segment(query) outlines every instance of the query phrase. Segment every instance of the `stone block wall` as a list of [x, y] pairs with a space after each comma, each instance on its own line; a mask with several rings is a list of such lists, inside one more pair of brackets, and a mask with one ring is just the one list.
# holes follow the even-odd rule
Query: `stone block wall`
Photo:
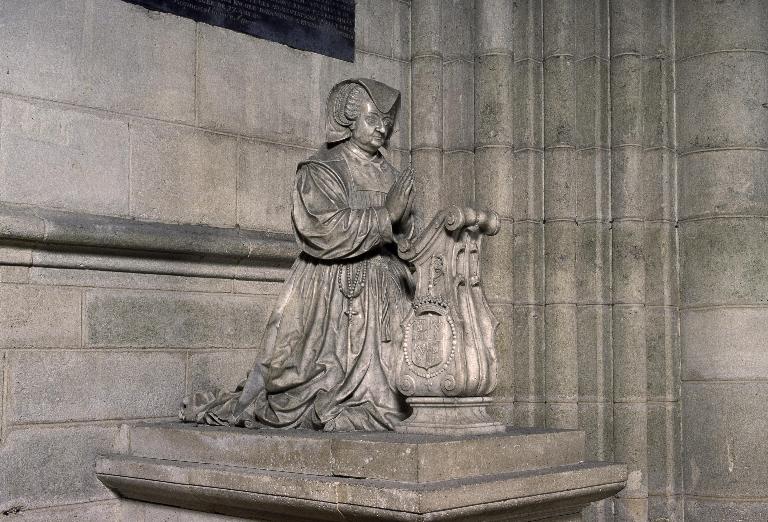
[[[499, 211], [503, 229], [485, 242], [484, 286], [501, 325], [497, 339], [500, 373], [494, 414], [513, 425], [585, 429], [590, 458], [627, 462], [629, 485], [616, 499], [592, 506], [585, 520], [765, 520], [767, 511], [765, 443], [768, 364], [764, 345], [768, 250], [766, 168], [768, 2], [750, 0], [358, 0], [356, 62], [350, 64], [110, 0], [7, 0], [0, 4], [0, 238], [0, 510], [25, 520], [107, 520], [120, 515], [115, 502], [90, 473], [94, 454], [124, 444], [119, 426], [125, 421], [173, 418], [178, 398], [189, 390], [237, 383], [258, 353], [259, 335], [292, 255], [287, 201], [296, 165], [322, 141], [323, 100], [332, 83], [349, 76], [372, 76], [402, 89], [404, 102], [389, 153], [397, 166], [414, 160], [418, 199], [426, 218], [447, 204], [470, 204]], [[122, 516], [140, 520], [183, 515], [125, 503]]]
[[121, 423], [175, 419], [180, 398], [193, 390], [238, 384], [259, 354], [260, 336], [294, 250], [292, 245], [289, 200], [297, 163], [309, 156], [324, 138], [324, 99], [333, 83], [348, 77], [375, 77], [403, 91], [401, 114], [388, 151], [395, 165], [407, 163], [410, 152], [410, 2], [398, 0], [357, 0], [355, 64], [340, 61], [114, 0], [9, 0], [0, 3], [0, 409], [0, 514], [15, 520], [138, 520], [129, 505], [124, 513], [93, 473], [94, 456], [124, 444]]

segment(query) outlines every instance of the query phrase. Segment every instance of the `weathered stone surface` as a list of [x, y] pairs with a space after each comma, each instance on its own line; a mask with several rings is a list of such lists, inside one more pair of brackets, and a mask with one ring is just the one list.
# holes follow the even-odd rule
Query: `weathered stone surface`
[[13, 423], [48, 422], [64, 422], [124, 418], [173, 417], [177, 414], [179, 398], [184, 394], [185, 356], [180, 352], [121, 352], [59, 351], [55, 350], [33, 351], [10, 352], [8, 363], [9, 372], [7, 421]]
[[[0, 263], [10, 265], [16, 265], [29, 267], [32, 263], [32, 249], [24, 246], [9, 244], [4, 244], [4, 242], [0, 242]], [[10, 232], [10, 230], [0, 228], [0, 233]], [[3, 216], [3, 220], [4, 222], [8, 216]]]
[[672, 496], [682, 494], [682, 451], [680, 402], [648, 403], [648, 490], [649, 494]]
[[761, 219], [742, 218], [738, 219], [716, 219], [681, 223], [679, 232], [680, 242], [680, 279], [681, 301], [684, 306], [716, 304], [753, 304], [768, 296], [768, 278], [762, 276], [768, 271], [768, 258], [765, 254], [768, 237], [768, 221]]
[[9, 516], [9, 520], [16, 522], [68, 522], [72, 521], [83, 522], [104, 522], [118, 520], [117, 518], [120, 508], [120, 504], [118, 500], [107, 500], [71, 505], [67, 505], [56, 507], [27, 510], [23, 509], [17, 513]]
[[768, 168], [768, 151], [748, 150], [718, 150], [685, 155], [678, 159], [680, 187], [680, 219], [726, 214], [737, 215], [768, 215], [768, 184], [766, 180], [765, 173]]
[[[130, 429], [130, 454], [142, 458], [165, 459], [282, 471], [310, 475], [365, 478], [423, 483], [438, 482], [459, 477], [474, 477], [576, 463], [583, 459], [584, 434], [579, 432], [559, 432], [552, 430], [512, 430], [502, 434], [470, 437], [425, 436], [388, 433], [347, 433], [327, 434], [303, 430], [269, 431], [242, 430], [235, 428], [204, 427], [176, 424], [153, 425], [143, 424]], [[447, 450], [455, 457], [449, 460], [444, 459]]]
[[[399, 89], [402, 97], [400, 111], [402, 115], [410, 112], [410, 93], [407, 63], [362, 52], [357, 54], [354, 64], [296, 50], [215, 27], [200, 25], [198, 44], [198, 112], [200, 124], [207, 128], [288, 144], [310, 147], [317, 147], [324, 139], [324, 119], [325, 98], [333, 85], [346, 77], [371, 77]], [[395, 127], [391, 141], [393, 147], [408, 148], [407, 126], [402, 122]], [[253, 60], [253, 56], [259, 56], [260, 60]]]
[[577, 308], [575, 304], [550, 304], [545, 307], [545, 357], [546, 365], [545, 378], [547, 403], [575, 402], [578, 397], [578, 383], [577, 364], [578, 360], [576, 322]]
[[434, 54], [434, 55], [440, 55], [442, 44], [441, 31], [442, 27], [441, 8], [441, 0], [426, 0], [417, 2], [412, 5], [411, 22], [412, 27], [411, 42], [412, 57]]
[[[513, 337], [516, 341], [513, 346], [514, 347], [515, 375], [514, 384], [516, 404], [516, 425], [528, 426], [541, 425], [534, 423], [528, 423], [518, 424], [518, 411], [523, 412], [527, 408], [521, 403], [543, 403], [545, 390], [544, 381], [545, 355], [544, 332], [544, 306], [523, 306], [515, 305], [513, 313]], [[531, 407], [530, 411], [538, 411], [539, 405]], [[535, 418], [543, 420], [543, 416]]]
[[514, 276], [510, 270], [514, 253], [514, 230], [511, 222], [502, 221], [500, 230], [498, 234], [484, 241], [481, 264], [483, 270], [484, 290], [490, 302], [509, 303], [513, 301], [513, 286]]
[[684, 482], [686, 494], [710, 497], [728, 497], [732, 499], [761, 497], [765, 491], [765, 478], [768, 474], [768, 453], [762, 450], [765, 446], [765, 434], [768, 429], [768, 382], [683, 382], [683, 431], [685, 443]]
[[574, 66], [576, 99], [575, 104], [576, 115], [575, 143], [578, 148], [593, 147], [608, 147], [610, 140], [610, 109], [608, 62], [598, 57], [593, 57], [576, 62]]
[[66, 108], [33, 104], [14, 99], [0, 99], [0, 143], [0, 200], [10, 202], [117, 215], [128, 215], [128, 180], [129, 176], [128, 125], [126, 121], [104, 114], [87, 113]]
[[578, 387], [578, 401], [601, 402], [611, 400], [613, 387], [613, 359], [611, 337], [611, 311], [609, 305], [599, 305], [585, 306], [579, 305], [576, 311]]
[[513, 86], [512, 82], [513, 60], [512, 56], [508, 54], [491, 54], [478, 57], [475, 63], [475, 146], [496, 145], [513, 146]]
[[[215, 512], [257, 516], [263, 519], [307, 519], [324, 515], [332, 519], [378, 517], [401, 520], [424, 520], [436, 511], [481, 518], [488, 507], [514, 517], [519, 509], [530, 516], [542, 508], [541, 501], [557, 489], [585, 488], [590, 501], [615, 491], [624, 477], [622, 467], [583, 462], [583, 433], [548, 430], [516, 430], [503, 434], [480, 437], [420, 437], [387, 433], [351, 434], [326, 434], [296, 430], [267, 432], [171, 425], [142, 425], [129, 430], [131, 445], [125, 454], [99, 458], [96, 471], [104, 482], [129, 498], [169, 504], [204, 511], [213, 511], [211, 501], [217, 505]], [[574, 513], [578, 508], [570, 502], [549, 504], [547, 513]], [[542, 495], [535, 504], [512, 498]], [[215, 494], [224, 485], [227, 497]], [[445, 452], [450, 452], [454, 458], [445, 460]], [[480, 507], [494, 501], [502, 504]], [[183, 492], [194, 489], [192, 496]]]
[[643, 121], [642, 143], [647, 147], [664, 147], [671, 148], [675, 147], [674, 111], [673, 107], [674, 101], [675, 85], [674, 64], [670, 57], [664, 55], [662, 49], [658, 48], [653, 53], [653, 57], [644, 57], [643, 63], [642, 82], [643, 107], [642, 111]]
[[755, 307], [714, 308], [685, 310], [682, 314], [681, 331], [682, 344], [690, 348], [684, 351], [683, 362], [683, 380], [761, 380], [768, 374], [768, 353], [764, 341], [768, 335], [768, 307]]
[[612, 145], [641, 144], [643, 135], [643, 118], [642, 75], [644, 67], [642, 57], [629, 54], [615, 57], [611, 59], [610, 73], [611, 83], [611, 125]]
[[545, 235], [545, 275], [546, 303], [576, 303], [576, 281], [575, 274], [576, 252], [579, 229], [575, 222], [567, 221], [549, 221], [544, 225]]
[[680, 394], [680, 342], [678, 313], [676, 307], [656, 306], [646, 306], [646, 338], [648, 381], [647, 385], [649, 401], [678, 401]]
[[546, 425], [546, 404], [543, 400], [534, 402], [520, 401], [516, 401], [514, 407], [514, 425], [522, 427], [530, 427]]
[[578, 224], [575, 260], [575, 284], [576, 302], [583, 305], [606, 304], [611, 303], [611, 231], [609, 223], [590, 222]]
[[395, 19], [394, 5], [392, 0], [379, 1], [375, 0], [362, 0], [355, 5], [355, 45], [356, 49], [381, 55], [391, 57], [394, 49], [394, 38], [393, 23]]
[[[647, 471], [648, 467], [647, 416], [647, 403], [614, 403], [614, 459], [627, 464], [628, 470], [628, 477], [627, 486], [619, 495], [623, 500], [638, 499], [644, 500], [648, 493]], [[632, 518], [628, 520], [645, 520], [645, 518], [639, 519]]]
[[192, 352], [189, 357], [189, 392], [219, 389], [234, 390], [237, 384], [244, 380], [247, 375], [247, 368], [253, 368], [257, 354], [256, 350], [219, 350], [212, 352], [206, 352], [200, 353]]
[[25, 266], [0, 266], [0, 283], [28, 283], [30, 276], [30, 268]]
[[678, 288], [677, 263], [678, 259], [676, 229], [674, 222], [661, 222], [655, 221], [644, 223], [645, 243], [644, 249], [645, 267], [645, 304], [650, 305], [657, 305], [674, 306], [678, 304]]
[[545, 410], [546, 414], [546, 426], [561, 429], [577, 429], [579, 421], [578, 418], [578, 404], [574, 401], [566, 402], [547, 402]]
[[644, 155], [641, 146], [628, 145], [611, 151], [611, 195], [612, 201], [611, 210], [613, 219], [630, 218], [639, 218], [645, 216], [646, 204], [646, 196], [643, 186], [643, 165]]
[[693, 4], [683, 2], [675, 4], [677, 23], [681, 28], [695, 28], [695, 30], [677, 30], [676, 46], [679, 59], [708, 52], [741, 49], [768, 50], [768, 34], [765, 29], [768, 25], [768, 10], [761, 0], [733, 1], [707, 0]]
[[[638, 202], [643, 206], [642, 214], [647, 220], [662, 220], [675, 221], [675, 203], [677, 199], [675, 185], [676, 174], [674, 153], [666, 149], [651, 149], [643, 151], [641, 169], [640, 174], [642, 178], [641, 182], [645, 189], [644, 193]], [[685, 193], [681, 188], [680, 193], [683, 198]]]
[[401, 60], [410, 60], [411, 54], [410, 43], [411, 45], [411, 7], [409, 2], [398, 1], [396, 0], [394, 2], [395, 17], [394, 22], [394, 41], [393, 58]]
[[576, 60], [591, 57], [600, 57], [604, 59], [609, 58], [609, 24], [609, 3], [604, 0], [580, 0], [573, 5], [575, 28], [574, 32], [575, 46], [574, 56]]
[[516, 60], [536, 60], [541, 61], [543, 57], [543, 47], [542, 43], [543, 35], [543, 26], [541, 22], [542, 12], [542, 3], [536, 0], [521, 0], [512, 3], [512, 35], [514, 55]]
[[63, 10], [55, 0], [31, 3], [20, 0], [4, 2], [0, 10], [0, 17], [4, 22], [0, 45], [5, 51], [0, 59], [0, 91], [35, 97], [76, 103], [83, 106], [100, 108], [177, 121], [194, 122], [195, 70], [195, 24], [190, 20], [148, 11], [132, 5], [105, 0], [73, 0]]
[[240, 140], [242, 167], [238, 175], [237, 186], [237, 223], [245, 228], [292, 233], [291, 214], [291, 196], [295, 183], [298, 163], [305, 160], [312, 154], [311, 150], [255, 141]]
[[643, 47], [644, 41], [644, 10], [638, 2], [631, 0], [616, 0], [610, 3], [610, 31], [611, 35], [610, 50], [612, 56], [621, 55], [629, 53], [640, 53]]
[[455, 150], [474, 151], [474, 66], [472, 62], [461, 60], [454, 60], [443, 64], [442, 73], [443, 88], [442, 92], [443, 100], [443, 149], [448, 150]]
[[93, 463], [97, 454], [112, 451], [118, 427], [93, 425], [68, 427], [39, 426], [14, 429], [7, 434], [0, 450], [0, 483], [4, 485], [0, 490], [0, 512], [17, 507], [25, 509], [109, 499], [114, 497], [98, 480], [93, 472]]
[[720, 522], [725, 520], [746, 521], [760, 521], [768, 519], [768, 502], [751, 500], [711, 499], [706, 498], [686, 497], [685, 502], [685, 519], [703, 522]]
[[496, 208], [489, 205], [483, 206], [477, 205], [473, 202], [474, 184], [474, 154], [466, 151], [446, 151], [443, 155], [443, 173], [441, 181], [441, 193], [440, 202], [444, 208], [450, 205], [454, 205], [462, 207], [473, 206], [490, 210]]
[[83, 270], [64, 268], [31, 267], [29, 278], [31, 283], [43, 285], [143, 289], [223, 293], [232, 291], [233, 283], [232, 279], [221, 279], [167, 275], [120, 272], [113, 272], [101, 270]]
[[613, 405], [609, 402], [582, 402], [581, 399], [578, 405], [579, 419], [578, 429], [585, 431], [586, 449], [586, 458], [592, 460], [609, 460], [613, 459]]
[[242, 521], [242, 518], [203, 512], [189, 510], [156, 504], [120, 499], [119, 516], [116, 520], [123, 522], [231, 522]]
[[513, 152], [511, 147], [484, 147], [476, 150], [474, 155], [475, 187], [475, 202], [478, 207], [492, 209], [497, 212], [503, 218], [511, 218], [515, 212], [514, 203], [514, 196], [517, 188], [515, 182], [514, 175]]
[[513, 12], [514, 7], [511, 3], [504, 0], [475, 0], [475, 43], [476, 53], [481, 54], [496, 51], [505, 51], [511, 53], [513, 48], [512, 31], [514, 17]]
[[613, 305], [613, 332], [614, 400], [618, 402], [644, 402], [647, 396], [647, 389], [646, 320], [646, 311], [644, 305]]
[[[441, 29], [442, 41], [442, 53], [445, 61], [463, 60], [472, 68], [474, 44], [474, 0], [457, 0], [450, 2], [441, 2], [441, 15], [442, 25]], [[471, 93], [471, 89], [465, 93]]]
[[574, 168], [577, 164], [576, 159], [576, 150], [572, 147], [562, 147], [548, 148], [544, 155], [544, 214], [547, 220], [562, 219], [569, 219], [575, 221], [577, 213], [577, 175]]
[[[649, 495], [648, 500], [648, 520], [656, 522], [664, 522], [666, 520], [670, 522], [675, 522], [684, 520], [684, 504], [682, 495], [669, 496], [665, 495]], [[694, 520], [702, 520], [699, 518], [694, 518]], [[686, 503], [691, 500], [686, 500]]]
[[265, 295], [278, 295], [282, 288], [282, 283], [274, 281], [248, 281], [234, 280], [234, 293]]
[[441, 148], [443, 143], [443, 116], [442, 105], [443, 95], [442, 84], [443, 68], [442, 59], [438, 56], [427, 55], [419, 57], [412, 62], [412, 76], [413, 88], [419, 92], [419, 96], [414, 97], [412, 108], [412, 140], [414, 148]]
[[571, 55], [555, 55], [545, 60], [544, 67], [544, 141], [546, 148], [558, 145], [576, 145], [576, 120], [575, 79], [573, 59]]
[[677, 90], [687, 94], [678, 98], [677, 104], [679, 123], [677, 135], [680, 149], [686, 151], [725, 147], [768, 147], [768, 111], [762, 105], [768, 97], [768, 53], [735, 52], [707, 54], [677, 63]]
[[646, 276], [645, 223], [638, 221], [615, 221], [613, 225], [612, 240], [612, 258], [613, 294], [614, 302], [625, 304], [645, 303], [645, 284]]
[[543, 172], [544, 164], [542, 151], [527, 149], [514, 152], [512, 174], [512, 218], [518, 221], [541, 221], [543, 217]]
[[86, 293], [84, 316], [85, 320], [84, 342], [88, 347], [156, 347], [201, 348], [225, 347], [236, 348], [253, 348], [258, 346], [271, 305], [271, 298], [241, 295], [177, 293], [168, 292], [104, 290], [93, 290]]
[[557, 1], [548, 2], [544, 8], [544, 13], [543, 20], [544, 26], [543, 30], [544, 36], [544, 53], [545, 59], [553, 55], [572, 54], [574, 49], [574, 7], [573, 2], [563, 1], [555, 0]]
[[131, 215], [144, 219], [171, 222], [196, 223], [219, 226], [231, 226], [235, 224], [235, 193], [238, 168], [237, 141], [234, 137], [200, 131], [181, 126], [142, 122], [131, 125]]
[[77, 289], [25, 285], [1, 284], [0, 289], [0, 347], [12, 348], [35, 347], [79, 347], [81, 343], [81, 292]]
[[494, 316], [499, 321], [499, 325], [496, 331], [495, 342], [495, 346], [497, 362], [497, 386], [493, 393], [494, 399], [504, 398], [511, 399], [514, 397], [514, 385], [515, 381], [514, 362], [514, 329], [513, 325], [514, 315], [514, 307], [511, 305], [492, 305], [491, 308]]
[[542, 112], [543, 100], [543, 65], [540, 61], [528, 60], [513, 62], [513, 85], [513, 138], [514, 144], [517, 149], [527, 148], [532, 149], [543, 149], [543, 116]]

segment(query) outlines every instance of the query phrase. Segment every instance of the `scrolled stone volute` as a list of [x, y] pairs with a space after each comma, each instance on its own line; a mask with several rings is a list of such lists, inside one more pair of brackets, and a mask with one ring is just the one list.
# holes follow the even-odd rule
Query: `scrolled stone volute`
[[403, 324], [404, 339], [399, 360], [397, 385], [400, 392], [409, 397], [485, 397], [496, 387], [496, 357], [494, 345], [494, 334], [498, 324], [488, 305], [483, 292], [480, 262], [483, 236], [496, 234], [500, 227], [499, 216], [494, 212], [452, 206], [440, 212], [420, 235], [408, 243], [400, 244], [398, 256], [412, 263], [415, 268], [416, 290], [412, 309]]

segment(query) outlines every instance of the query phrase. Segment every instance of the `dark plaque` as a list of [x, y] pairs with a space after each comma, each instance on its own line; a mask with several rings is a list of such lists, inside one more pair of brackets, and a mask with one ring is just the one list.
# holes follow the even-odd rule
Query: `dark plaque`
[[288, 45], [295, 48], [316, 52], [324, 55], [354, 62], [355, 0], [123, 0], [150, 9], [174, 14], [202, 22]]

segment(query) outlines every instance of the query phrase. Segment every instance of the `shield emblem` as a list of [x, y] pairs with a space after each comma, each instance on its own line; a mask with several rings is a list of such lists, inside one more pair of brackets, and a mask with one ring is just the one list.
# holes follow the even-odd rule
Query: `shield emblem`
[[411, 361], [415, 366], [428, 371], [444, 362], [445, 347], [450, 344], [450, 329], [446, 330], [447, 322], [444, 317], [433, 314], [426, 314], [414, 318], [412, 325], [412, 335], [411, 344], [412, 348]]

